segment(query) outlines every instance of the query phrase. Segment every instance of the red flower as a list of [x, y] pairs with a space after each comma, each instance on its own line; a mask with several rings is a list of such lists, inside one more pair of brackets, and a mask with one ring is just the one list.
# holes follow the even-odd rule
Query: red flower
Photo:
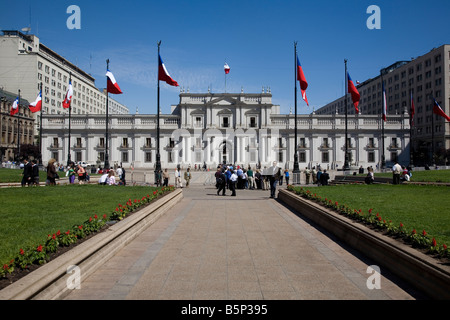
[[80, 228], [78, 229], [82, 230], [83, 226], [81, 225], [77, 227]]
[[381, 216], [378, 216], [378, 221], [381, 221], [382, 220]]
[[90, 217], [89, 220], [89, 222], [92, 222], [92, 217]]
[[416, 231], [417, 230], [413, 229], [412, 234], [416, 234]]
[[64, 234], [69, 235], [70, 234], [70, 230], [69, 230]]
[[371, 209], [373, 208], [369, 209], [369, 214], [371, 214], [373, 209]]
[[56, 234], [58, 237], [60, 234], [60, 230], [58, 230]]
[[427, 235], [426, 231], [424, 230], [423, 229], [422, 235], [425, 236]]
[[435, 247], [436, 247], [437, 244], [435, 239], [433, 236], [432, 242], [432, 246]]
[[402, 228], [404, 226], [400, 221], [400, 228]]
[[103, 219], [106, 219], [107, 215], [105, 213], [103, 216]]
[[4, 270], [6, 270], [10, 267], [6, 264], [4, 264], [3, 267]]
[[54, 233], [52, 236], [53, 241], [54, 240], [56, 239], [56, 235]]
[[42, 245], [39, 245], [36, 250], [39, 252], [42, 252]]
[[98, 217], [95, 213], [94, 218], [95, 219], [96, 219], [97, 221]]
[[155, 191], [154, 190], [153, 195], [156, 195], [157, 193], [157, 191]]
[[24, 255], [25, 253], [23, 249], [21, 248], [19, 253], [21, 254], [19, 255]]
[[447, 250], [447, 246], [448, 245], [444, 244], [443, 245], [444, 250]]

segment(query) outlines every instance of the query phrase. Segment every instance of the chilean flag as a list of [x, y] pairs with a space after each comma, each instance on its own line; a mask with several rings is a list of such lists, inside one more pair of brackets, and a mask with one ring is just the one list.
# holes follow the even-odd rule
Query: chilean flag
[[411, 113], [410, 117], [411, 117], [410, 121], [411, 125], [414, 125], [414, 119], [415, 111], [415, 107], [413, 98], [413, 94], [411, 90], [411, 102], [410, 115]]
[[63, 106], [63, 108], [70, 108], [71, 104], [71, 102], [73, 94], [73, 89], [72, 84], [70, 79], [69, 81], [69, 85], [68, 90], [66, 94], [65, 98], [62, 104]]
[[17, 97], [14, 101], [10, 111], [10, 115], [13, 116], [13, 115], [18, 113], [19, 111], [19, 97]]
[[450, 117], [446, 114], [445, 113], [439, 105], [437, 101], [434, 99], [433, 98], [434, 102], [433, 109], [433, 113], [443, 117], [448, 121], [450, 121]]
[[383, 102], [382, 109], [382, 118], [385, 122], [387, 118], [387, 105], [386, 94], [384, 84], [383, 82], [382, 87], [382, 104]]
[[107, 71], [106, 75], [107, 79], [107, 91], [108, 93], [117, 94], [122, 94], [122, 92], [118, 84], [115, 79], [114, 75], [108, 70]]
[[32, 113], [34, 113], [40, 111], [42, 107], [42, 96], [40, 91], [35, 101], [29, 105], [29, 107]]
[[353, 103], [355, 107], [356, 113], [359, 113], [358, 104], [359, 104], [360, 96], [360, 95], [353, 82], [348, 72], [347, 71], [348, 87], [348, 93], [351, 93]]
[[230, 68], [228, 64], [226, 63], [225, 62], [224, 68], [225, 74], [228, 74], [230, 72]]
[[177, 82], [171, 78], [159, 54], [159, 62], [158, 77], [158, 81], [164, 81], [168, 84], [172, 86], [179, 86]]
[[307, 104], [309, 107], [309, 104], [306, 95], [306, 90], [308, 86], [305, 76], [303, 72], [299, 59], [297, 55], [297, 79], [300, 83], [301, 94], [303, 99]]

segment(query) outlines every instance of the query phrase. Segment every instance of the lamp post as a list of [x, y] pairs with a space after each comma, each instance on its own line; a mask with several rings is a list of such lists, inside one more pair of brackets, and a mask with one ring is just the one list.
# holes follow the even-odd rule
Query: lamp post
[[[109, 139], [108, 135], [109, 115], [109, 110], [108, 101], [109, 97], [108, 88], [106, 91], [106, 119], [105, 124], [106, 122], [105, 141], [105, 162], [104, 167], [105, 169], [109, 169], [110, 167], [109, 163], [108, 144]], [[107, 72], [109, 69], [109, 59], [106, 60], [107, 66]]]

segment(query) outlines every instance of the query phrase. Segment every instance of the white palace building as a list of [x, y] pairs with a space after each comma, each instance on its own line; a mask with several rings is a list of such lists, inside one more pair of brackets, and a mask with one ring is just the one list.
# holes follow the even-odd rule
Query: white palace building
[[[410, 157], [410, 137], [409, 114], [390, 115], [384, 124], [380, 115], [348, 115], [346, 122], [345, 114], [318, 115], [314, 113], [307, 115], [297, 115], [297, 145], [295, 145], [295, 114], [280, 114], [280, 106], [272, 104], [272, 93], [264, 92], [258, 94], [244, 93], [180, 93], [179, 105], [172, 106], [171, 114], [160, 114], [160, 152], [162, 169], [179, 167], [186, 168], [205, 164], [211, 169], [224, 162], [246, 166], [270, 166], [273, 161], [277, 161], [279, 166], [291, 170], [293, 169], [295, 150], [298, 150], [299, 169], [320, 165], [326, 169], [340, 169], [344, 166], [345, 152], [346, 123], [347, 130], [349, 161], [351, 168], [367, 167], [380, 168], [383, 155], [388, 167], [395, 161], [408, 166]], [[63, 114], [43, 115], [42, 158], [45, 165], [50, 157], [66, 165], [69, 151], [73, 161], [85, 161], [97, 166], [103, 166], [107, 144], [110, 165], [118, 164], [126, 167], [154, 169], [157, 150], [157, 116], [153, 114], [113, 114], [108, 117], [108, 144], [105, 143], [106, 115], [96, 114], [75, 115], [71, 117], [69, 145], [69, 117]]]

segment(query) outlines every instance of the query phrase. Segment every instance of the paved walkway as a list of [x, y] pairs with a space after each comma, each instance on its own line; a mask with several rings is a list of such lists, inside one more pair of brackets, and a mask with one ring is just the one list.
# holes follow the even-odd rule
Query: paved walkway
[[237, 197], [217, 196], [214, 186], [195, 184], [182, 190], [185, 198], [88, 278], [82, 280], [81, 289], [72, 291], [65, 299], [72, 300], [82, 299], [109, 300], [143, 299], [184, 300], [221, 300], [225, 299], [256, 300], [300, 299], [313, 300], [339, 299], [344, 300], [411, 300], [419, 297], [412, 292], [399, 286], [398, 281], [381, 270], [381, 289], [368, 290], [367, 281], [371, 274], [366, 273], [368, 266], [373, 264], [370, 260], [341, 245], [274, 199], [269, 199], [269, 191], [237, 190]]

